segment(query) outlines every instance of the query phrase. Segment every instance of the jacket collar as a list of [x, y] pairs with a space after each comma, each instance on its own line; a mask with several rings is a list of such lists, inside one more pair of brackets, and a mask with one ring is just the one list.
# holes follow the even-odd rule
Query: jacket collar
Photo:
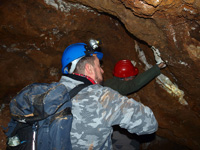
[[69, 75], [64, 75], [66, 76], [73, 79], [84, 83], [85, 84], [89, 85], [96, 84], [94, 80], [89, 77], [80, 75], [78, 74], [67, 74]]

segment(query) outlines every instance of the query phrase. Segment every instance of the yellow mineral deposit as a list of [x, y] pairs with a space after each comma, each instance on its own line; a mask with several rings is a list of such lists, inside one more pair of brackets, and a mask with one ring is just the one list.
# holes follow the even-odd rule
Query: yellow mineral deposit
[[156, 78], [156, 82], [161, 85], [161, 87], [167, 91], [167, 92], [173, 96], [175, 96], [179, 98], [179, 100], [178, 98], [180, 104], [184, 105], [188, 105], [187, 101], [183, 98], [184, 96], [184, 92], [178, 88], [178, 86], [172, 83], [168, 77], [162, 74], [161, 74]]

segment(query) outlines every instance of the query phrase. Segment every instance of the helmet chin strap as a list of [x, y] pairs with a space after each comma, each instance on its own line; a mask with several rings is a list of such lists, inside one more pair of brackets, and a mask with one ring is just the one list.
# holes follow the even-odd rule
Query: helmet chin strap
[[77, 59], [73, 61], [72, 60], [72, 64], [71, 67], [69, 71], [70, 74], [74, 72], [75, 69], [78, 62], [82, 57], [81, 57]]

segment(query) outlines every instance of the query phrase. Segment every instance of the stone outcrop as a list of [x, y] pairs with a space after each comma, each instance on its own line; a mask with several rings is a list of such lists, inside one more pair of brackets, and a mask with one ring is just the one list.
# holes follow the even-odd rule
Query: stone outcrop
[[[61, 67], [60, 59], [65, 48], [72, 43], [81, 42], [87, 43], [90, 38], [100, 38], [102, 42], [101, 48], [104, 53], [103, 63], [104, 75], [105, 80], [112, 77], [112, 70], [116, 62], [121, 59], [128, 59], [133, 60], [142, 73], [145, 69], [149, 64], [155, 65], [154, 54], [150, 46], [153, 46], [159, 50], [162, 59], [166, 62], [167, 66], [162, 72], [162, 76], [154, 80], [138, 92], [131, 95], [130, 96], [150, 107], [154, 112], [159, 123], [158, 138], [154, 141], [150, 143], [146, 149], [159, 149], [159, 145], [164, 149], [196, 149], [200, 149], [200, 138], [199, 134], [200, 126], [200, 93], [200, 64], [200, 0], [194, 0], [113, 0], [28, 0], [13, 1], [1, 0], [0, 5], [0, 71], [1, 69], [0, 78], [0, 106], [1, 123], [5, 126], [8, 121], [9, 114], [8, 107], [9, 100], [23, 87], [33, 82], [47, 82], [58, 81], [61, 75], [60, 71]], [[0, 135], [3, 139], [1, 140], [0, 147], [5, 147], [5, 136], [1, 130]], [[140, 57], [142, 52], [146, 59], [147, 63]], [[136, 51], [138, 46], [140, 51]]]

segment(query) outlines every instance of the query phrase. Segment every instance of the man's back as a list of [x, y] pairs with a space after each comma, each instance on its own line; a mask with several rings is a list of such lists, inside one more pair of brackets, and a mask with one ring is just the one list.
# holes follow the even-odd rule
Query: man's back
[[[76, 150], [81, 149], [112, 149], [111, 137], [112, 131], [112, 126], [119, 124], [122, 128], [126, 128], [129, 132], [139, 134], [149, 134], [155, 132], [157, 129], [157, 122], [152, 112], [149, 108], [144, 106], [140, 103], [128, 98], [121, 95], [117, 92], [109, 88], [96, 84], [89, 86], [85, 88], [76, 95], [72, 100], [72, 113], [74, 117], [72, 125], [71, 136], [72, 148]], [[62, 79], [66, 86], [68, 85], [72, 88], [77, 85], [81, 83], [76, 80], [63, 76]]]

